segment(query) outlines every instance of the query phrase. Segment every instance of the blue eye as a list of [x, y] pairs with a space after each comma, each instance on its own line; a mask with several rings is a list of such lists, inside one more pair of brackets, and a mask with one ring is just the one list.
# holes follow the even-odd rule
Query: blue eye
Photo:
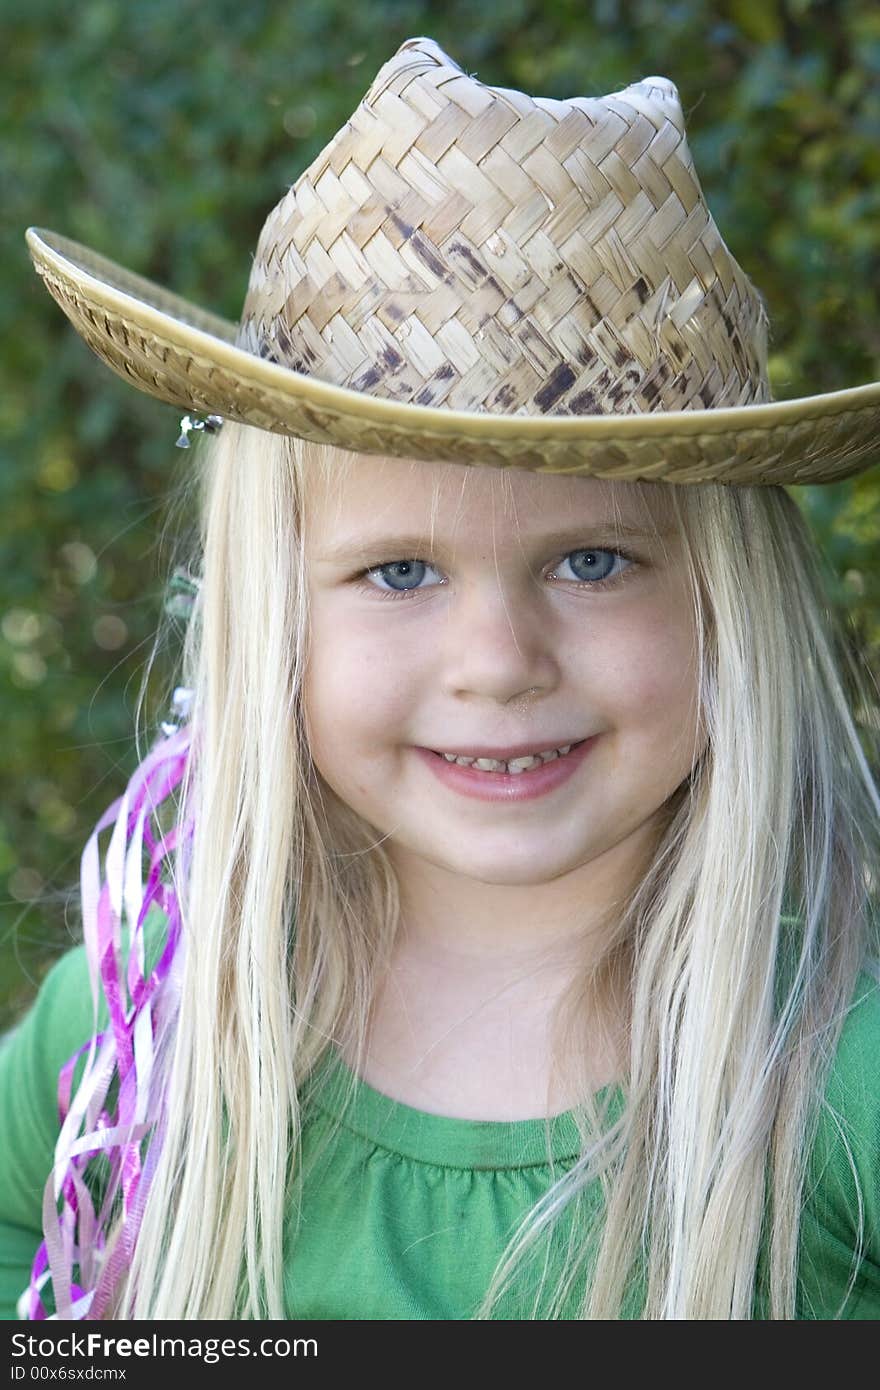
[[[379, 576], [388, 580], [391, 591], [391, 596], [413, 592], [419, 580], [429, 568], [434, 568], [416, 559], [384, 563], [363, 572], [367, 576]], [[412, 588], [405, 587], [409, 581], [416, 581]], [[379, 589], [383, 594], [387, 595], [389, 591]]]
[[614, 571], [615, 560], [624, 560], [628, 566], [631, 562], [621, 552], [605, 549], [583, 549], [569, 552], [563, 559], [562, 564], [570, 564], [575, 573], [578, 582], [586, 582], [589, 587], [594, 587], [612, 579], [625, 572], [620, 570]]
[[[614, 585], [639, 564], [632, 557], [621, 551], [602, 548], [584, 548], [568, 552], [556, 569], [570, 563], [575, 576], [573, 580], [562, 579], [583, 589], [602, 589]], [[371, 566], [355, 577], [357, 586], [382, 598], [405, 598], [427, 588], [436, 587], [449, 582], [442, 578], [439, 585], [423, 585], [420, 582], [428, 571], [436, 567], [414, 558]], [[616, 563], [621, 561], [625, 568], [615, 568]]]

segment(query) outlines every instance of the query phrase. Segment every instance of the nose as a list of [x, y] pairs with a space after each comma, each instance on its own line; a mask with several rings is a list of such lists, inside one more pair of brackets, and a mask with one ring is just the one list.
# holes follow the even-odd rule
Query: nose
[[523, 587], [506, 586], [498, 579], [462, 588], [448, 611], [442, 654], [443, 682], [448, 692], [457, 696], [480, 697], [503, 705], [533, 693], [544, 693], [555, 688], [561, 678], [555, 625], [545, 606]]

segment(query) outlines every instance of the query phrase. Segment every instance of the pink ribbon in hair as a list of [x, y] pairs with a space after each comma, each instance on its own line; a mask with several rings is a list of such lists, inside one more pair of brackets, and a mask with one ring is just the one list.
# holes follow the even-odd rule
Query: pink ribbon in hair
[[[101, 817], [84, 850], [81, 863], [82, 914], [95, 1021], [94, 1035], [66, 1062], [59, 1075], [58, 1100], [61, 1128], [43, 1201], [43, 1240], [33, 1260], [30, 1283], [20, 1301], [20, 1310], [31, 1320], [101, 1319], [106, 1313], [111, 1295], [132, 1257], [150, 1181], [164, 1137], [161, 1098], [153, 1073], [158, 1022], [174, 1019], [178, 997], [180, 910], [174, 887], [159, 881], [163, 859], [180, 848], [182, 872], [193, 831], [192, 821], [157, 838], [156, 810], [183, 780], [190, 748], [190, 727], [162, 724], [163, 736], [136, 770], [125, 791]], [[154, 903], [168, 916], [167, 936], [159, 960], [146, 975], [143, 924]], [[109, 1178], [98, 1212], [84, 1176], [88, 1162], [103, 1154], [109, 1167]], [[98, 849], [99, 833], [114, 826], [105, 858], [105, 878], [101, 880]], [[118, 1196], [122, 1194], [122, 1226], [108, 1258], [106, 1235], [119, 1216]], [[131, 929], [127, 967], [123, 970], [121, 932], [123, 911]], [[109, 1026], [101, 1032], [97, 1028], [99, 987], [109, 1008]], [[51, 1279], [56, 1312], [48, 1313], [41, 1293]], [[76, 1091], [72, 1095], [74, 1070], [85, 1053], [85, 1067]], [[115, 1105], [107, 1098], [114, 1078], [119, 1082]], [[145, 846], [149, 854], [149, 870], [144, 884], [143, 859]], [[141, 1146], [149, 1140], [145, 1161]]]

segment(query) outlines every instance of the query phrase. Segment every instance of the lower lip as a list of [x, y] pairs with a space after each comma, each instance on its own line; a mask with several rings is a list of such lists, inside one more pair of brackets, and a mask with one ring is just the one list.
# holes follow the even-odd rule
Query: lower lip
[[483, 771], [448, 761], [441, 755], [423, 747], [415, 750], [440, 782], [460, 794], [485, 801], [517, 802], [538, 798], [551, 792], [569, 780], [584, 760], [597, 740], [597, 735], [572, 748], [568, 754], [560, 756], [538, 768], [517, 774]]

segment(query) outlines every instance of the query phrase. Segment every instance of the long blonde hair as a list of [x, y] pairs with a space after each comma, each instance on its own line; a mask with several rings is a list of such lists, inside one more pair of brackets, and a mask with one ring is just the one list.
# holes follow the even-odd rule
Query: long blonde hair
[[[871, 688], [832, 618], [817, 550], [796, 501], [783, 488], [649, 484], [626, 486], [668, 490], [684, 543], [699, 637], [699, 694], [708, 746], [673, 798], [655, 862], [608, 932], [606, 965], [625, 952], [631, 1041], [622, 1114], [610, 1121], [586, 1086], [575, 1112], [584, 1139], [581, 1159], [552, 1183], [505, 1251], [477, 1317], [490, 1317], [563, 1211], [598, 1178], [606, 1197], [598, 1226], [570, 1244], [550, 1296], [551, 1318], [580, 1290], [584, 1318], [751, 1318], [761, 1241], [768, 1236], [767, 1316], [794, 1317], [801, 1192], [829, 1065], [860, 967], [878, 950], [871, 911], [880, 805], [866, 729]], [[196, 507], [202, 534], [188, 567], [200, 580], [177, 678], [192, 691], [192, 751], [179, 809], [197, 824], [187, 881], [178, 883], [185, 946], [179, 1013], [157, 1056], [164, 1087], [164, 1137], [129, 1275], [116, 1301], [117, 1318], [284, 1318], [282, 1234], [296, 1200], [304, 1082], [332, 1043], [363, 1061], [368, 1010], [399, 925], [398, 887], [388, 857], [372, 830], [316, 776], [304, 735], [301, 694], [310, 631], [301, 524], [310, 474], [333, 471], [333, 450], [227, 422], [217, 439], [201, 443], [182, 502]], [[576, 979], [557, 1020], [560, 1051], [577, 1058], [578, 1000], [588, 981]], [[629, 1301], [636, 1276], [643, 1291], [633, 1312]]]

